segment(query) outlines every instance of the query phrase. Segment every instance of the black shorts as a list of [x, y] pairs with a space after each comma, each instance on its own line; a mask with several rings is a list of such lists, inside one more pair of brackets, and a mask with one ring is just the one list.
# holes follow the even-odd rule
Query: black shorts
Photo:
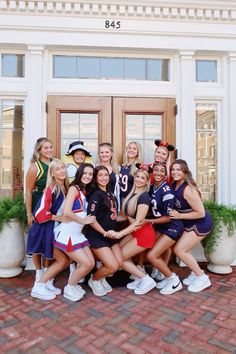
[[121, 241], [116, 239], [116, 240], [105, 237], [101, 234], [94, 230], [88, 230], [90, 231], [86, 233], [86, 237], [88, 240], [90, 244], [90, 248], [95, 248], [95, 249], [104, 247], [108, 247], [110, 248], [114, 245], [120, 242], [118, 241]]

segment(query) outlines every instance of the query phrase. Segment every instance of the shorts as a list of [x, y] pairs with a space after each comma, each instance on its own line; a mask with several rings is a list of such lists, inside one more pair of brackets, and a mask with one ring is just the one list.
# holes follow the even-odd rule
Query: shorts
[[154, 229], [151, 223], [146, 223], [138, 230], [133, 232], [132, 235], [137, 241], [137, 245], [141, 247], [148, 248], [152, 248], [154, 245], [156, 241], [156, 234]]

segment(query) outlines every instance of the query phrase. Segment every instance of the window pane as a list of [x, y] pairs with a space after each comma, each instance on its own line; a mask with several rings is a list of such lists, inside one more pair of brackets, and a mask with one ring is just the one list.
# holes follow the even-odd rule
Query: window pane
[[24, 55], [4, 54], [2, 54], [2, 76], [5, 77], [24, 77]]
[[55, 56], [53, 57], [54, 61], [53, 72], [53, 77], [58, 78], [76, 78], [76, 57], [74, 56]]
[[77, 57], [77, 78], [95, 78], [99, 79], [100, 77], [100, 58], [94, 57]]
[[170, 81], [169, 80], [169, 62], [171, 62], [167, 59], [148, 59], [147, 62], [147, 80]]
[[23, 103], [20, 101], [4, 101], [0, 101], [0, 120], [1, 124], [0, 129], [0, 146], [2, 147], [0, 151], [0, 196], [15, 196], [18, 192], [23, 190], [23, 144], [24, 116]]
[[134, 115], [128, 114], [126, 116], [126, 145], [131, 141], [136, 140], [141, 144], [143, 152], [144, 161], [147, 163], [153, 163], [154, 153], [155, 148], [154, 141], [156, 139], [161, 139], [162, 135], [162, 115], [152, 115], [138, 114]]
[[145, 74], [145, 68], [146, 60], [144, 59], [126, 59], [124, 60], [125, 70], [125, 79], [145, 79], [146, 75]]
[[69, 113], [61, 113], [61, 155], [64, 155], [67, 151], [70, 143], [77, 140], [82, 140], [85, 146], [89, 149], [92, 154], [94, 162], [95, 160], [96, 162], [98, 143], [98, 113], [88, 113], [73, 112]]
[[217, 61], [215, 60], [197, 60], [196, 63], [196, 81], [201, 82], [216, 82], [217, 80]]
[[215, 108], [210, 108], [206, 106], [197, 106], [198, 108], [196, 112], [197, 130], [197, 183], [203, 199], [210, 200], [217, 200], [217, 193], [216, 186], [217, 188], [216, 172], [217, 150], [216, 152], [217, 141], [216, 120], [216, 105], [211, 105]]
[[124, 60], [121, 58], [101, 58], [101, 78], [105, 78], [107, 79], [112, 78], [123, 79], [124, 64]]

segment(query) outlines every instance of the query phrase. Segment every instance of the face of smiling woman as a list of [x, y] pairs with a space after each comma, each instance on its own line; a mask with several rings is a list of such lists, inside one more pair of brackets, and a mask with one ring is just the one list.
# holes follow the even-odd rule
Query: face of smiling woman
[[160, 165], [156, 165], [153, 167], [153, 171], [154, 183], [155, 185], [159, 185], [160, 184], [164, 181], [165, 181], [166, 177], [166, 168], [164, 166]]
[[103, 169], [98, 171], [96, 179], [98, 187], [103, 190], [106, 190], [106, 187], [109, 182], [109, 174], [107, 170]]
[[134, 179], [135, 188], [137, 189], [141, 189], [147, 186], [148, 182], [148, 179], [146, 175], [143, 171], [138, 171], [135, 176]]

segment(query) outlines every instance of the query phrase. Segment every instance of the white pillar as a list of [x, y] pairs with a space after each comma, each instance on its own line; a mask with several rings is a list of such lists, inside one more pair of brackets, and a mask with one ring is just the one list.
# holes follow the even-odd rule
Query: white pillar
[[179, 80], [180, 84], [179, 89], [179, 108], [178, 119], [180, 119], [179, 125], [177, 122], [178, 129], [177, 133], [179, 137], [180, 147], [178, 157], [183, 159], [187, 161], [188, 165], [194, 176], [196, 176], [196, 148], [195, 117], [194, 92], [195, 76], [195, 68], [194, 51], [180, 51], [179, 56], [180, 54], [180, 71]]
[[26, 77], [28, 84], [28, 95], [26, 100], [25, 111], [25, 145], [28, 149], [25, 149], [25, 157], [24, 162], [25, 172], [28, 169], [30, 160], [32, 155], [35, 142], [40, 137], [45, 135], [43, 120], [44, 114], [43, 87], [43, 54], [44, 48], [41, 46], [29, 46], [28, 49], [26, 61]]
[[231, 205], [236, 206], [236, 185], [235, 181], [236, 171], [236, 158], [235, 154], [236, 138], [235, 140], [236, 134], [236, 107], [235, 103], [236, 83], [236, 52], [231, 52], [228, 57], [228, 61], [229, 73], [228, 80], [229, 84], [228, 88], [229, 116], [229, 128], [227, 134], [229, 139], [229, 143], [227, 144], [228, 148], [225, 154], [225, 158], [229, 159], [229, 171], [224, 171], [225, 175], [229, 173], [229, 179], [228, 177], [229, 185], [229, 200], [225, 201], [226, 203]]

